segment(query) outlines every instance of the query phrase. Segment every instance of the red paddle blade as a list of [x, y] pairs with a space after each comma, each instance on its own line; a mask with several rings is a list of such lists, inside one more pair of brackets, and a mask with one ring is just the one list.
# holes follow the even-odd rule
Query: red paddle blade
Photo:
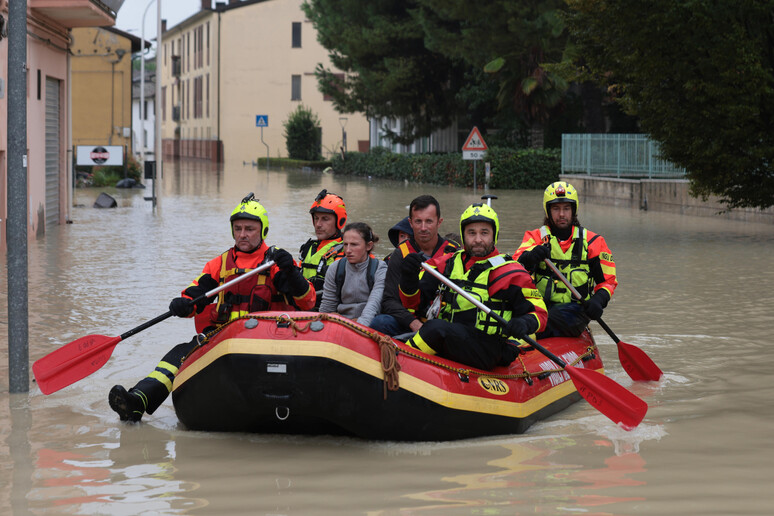
[[570, 376], [578, 392], [593, 406], [608, 418], [628, 431], [636, 427], [643, 420], [649, 406], [644, 401], [608, 377], [596, 371], [569, 366], [564, 369]]
[[89, 335], [71, 342], [65, 345], [34, 362], [32, 370], [39, 387], [44, 394], [50, 394], [80, 380], [96, 371], [104, 365], [110, 357], [117, 343], [121, 340], [120, 336], [112, 337], [97, 335]]
[[646, 353], [636, 346], [621, 341], [617, 341], [619, 359], [623, 368], [634, 381], [657, 381], [662, 377], [663, 373], [660, 369]]

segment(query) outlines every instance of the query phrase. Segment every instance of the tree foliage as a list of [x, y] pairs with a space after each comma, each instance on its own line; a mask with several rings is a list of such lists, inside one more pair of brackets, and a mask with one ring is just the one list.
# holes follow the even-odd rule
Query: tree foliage
[[572, 10], [567, 22], [582, 58], [582, 71], [602, 83], [629, 113], [638, 114], [643, 129], [659, 142], [665, 158], [687, 169], [694, 193], [703, 197], [717, 194], [728, 207], [768, 207], [774, 204], [774, 0], [697, 0], [678, 2], [671, 0], [567, 0]]
[[313, 161], [321, 158], [321, 125], [317, 116], [309, 109], [300, 104], [297, 109], [289, 115], [288, 120], [282, 123], [285, 129], [284, 135], [286, 139], [286, 146], [289, 158], [293, 159]]
[[333, 66], [347, 73], [343, 77], [332, 70], [320, 66], [316, 69], [320, 91], [331, 97], [337, 110], [344, 113], [360, 112], [371, 118], [404, 118], [401, 134], [391, 134], [395, 142], [410, 143], [419, 137], [428, 135], [438, 128], [448, 127], [460, 111], [454, 96], [461, 85], [464, 68], [461, 63], [425, 47], [423, 30], [409, 12], [417, 6], [415, 0], [308, 0], [302, 5], [305, 13], [315, 26], [320, 43], [329, 50]]
[[320, 90], [333, 98], [336, 108], [343, 112], [363, 112], [370, 117], [401, 118], [405, 125], [400, 135], [387, 133], [395, 142], [408, 143], [437, 129], [446, 127], [456, 118], [467, 117], [466, 123], [477, 125], [486, 132], [487, 127], [497, 128], [503, 143], [522, 141], [531, 125], [546, 123], [551, 115], [559, 112], [567, 85], [562, 76], [542, 67], [543, 63], [561, 59], [567, 33], [560, 12], [564, 8], [564, 0], [527, 1], [491, 0], [480, 2], [456, 0], [307, 0], [304, 5], [305, 12], [317, 29], [319, 42], [329, 50], [333, 66], [348, 73], [342, 78], [331, 69], [317, 68]]
[[566, 29], [561, 13], [565, 0], [545, 0], [540, 2], [505, 0], [491, 0], [484, 2], [472, 2], [468, 0], [417, 0], [420, 6], [415, 15], [420, 20], [428, 48], [447, 56], [461, 59], [476, 69], [486, 71], [498, 86], [499, 111], [522, 117], [527, 124], [547, 122], [550, 109], [560, 103], [568, 84], [561, 76], [544, 68], [543, 63], [560, 61], [566, 42]]

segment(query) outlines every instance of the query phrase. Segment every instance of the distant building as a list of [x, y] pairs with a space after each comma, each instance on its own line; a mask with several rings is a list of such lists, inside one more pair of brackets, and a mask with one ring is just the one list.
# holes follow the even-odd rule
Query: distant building
[[[302, 0], [250, 0], [213, 3], [209, 0], [202, 0], [200, 11], [174, 27], [163, 31], [160, 58], [162, 135], [164, 155], [223, 161], [225, 156], [230, 160], [250, 160], [267, 155], [267, 146], [270, 157], [287, 157], [283, 123], [302, 104], [320, 118], [322, 133], [322, 155], [327, 157], [340, 152], [346, 130], [347, 150], [368, 150], [369, 123], [363, 114], [340, 114], [334, 109], [332, 101], [319, 93], [314, 72], [319, 62], [329, 68], [328, 51], [317, 42], [316, 32], [301, 10]], [[257, 115], [264, 115], [263, 142], [257, 123]]]
[[[142, 84], [141, 75], [141, 69], [133, 70], [132, 87], [132, 136], [134, 153], [138, 161], [155, 160], [155, 107], [156, 81], [155, 58], [145, 59], [144, 99], [140, 92]], [[154, 68], [149, 71], [149, 67]]]
[[132, 139], [132, 55], [141, 49], [141, 38], [111, 27], [73, 28], [71, 49], [72, 79], [72, 140], [74, 146], [93, 145], [110, 145], [123, 146], [126, 156], [133, 154]]
[[[27, 73], [27, 176], [28, 234], [30, 238], [43, 236], [49, 227], [69, 220], [72, 194], [72, 163], [70, 126], [71, 114], [68, 106], [71, 93], [70, 73], [71, 59], [71, 28], [114, 25], [117, 12], [124, 0], [28, 0], [26, 33], [27, 57], [25, 62]], [[0, 198], [0, 249], [6, 248], [7, 192], [7, 152], [8, 94], [6, 90], [0, 98]], [[8, 40], [0, 36], [0, 68], [3, 72], [2, 81], [7, 86], [8, 56]], [[8, 21], [8, 0], [0, 0], [0, 16], [5, 27]]]
[[385, 147], [398, 154], [413, 154], [435, 152], [461, 152], [460, 135], [456, 118], [449, 127], [436, 130], [429, 136], [420, 138], [409, 144], [401, 144], [393, 143], [387, 136], [387, 129], [395, 133], [399, 133], [401, 129], [402, 119], [376, 118], [370, 120], [370, 147]]

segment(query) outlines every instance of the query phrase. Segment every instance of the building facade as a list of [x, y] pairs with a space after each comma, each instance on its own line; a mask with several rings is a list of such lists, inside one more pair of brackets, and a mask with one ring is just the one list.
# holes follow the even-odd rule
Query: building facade
[[[123, 0], [27, 0], [27, 57], [26, 61], [27, 77], [27, 188], [28, 224], [27, 231], [29, 238], [43, 236], [47, 227], [65, 222], [69, 218], [72, 194], [71, 185], [72, 142], [70, 135], [71, 112], [68, 105], [71, 91], [70, 74], [70, 29], [77, 27], [90, 27], [112, 25]], [[0, 249], [6, 249], [7, 198], [8, 98], [5, 92], [0, 99], [0, 195]], [[3, 82], [7, 81], [8, 59], [8, 40], [3, 38], [0, 42], [0, 70], [5, 71]], [[7, 24], [8, 18], [8, 0], [0, 0], [0, 15]]]
[[134, 70], [132, 82], [132, 136], [134, 153], [138, 161], [155, 160], [155, 105], [156, 81], [155, 58], [145, 60], [144, 96], [140, 94], [143, 83], [140, 70]]
[[[314, 71], [318, 64], [331, 67], [327, 50], [318, 43], [314, 28], [301, 10], [302, 0], [249, 0], [212, 3], [208, 0], [202, 0], [201, 11], [163, 33], [161, 56], [161, 100], [163, 152], [168, 156], [200, 158], [221, 161], [225, 158], [250, 161], [260, 157], [287, 157], [283, 124], [300, 104], [311, 110], [319, 119], [322, 130], [322, 156], [328, 157], [341, 151], [346, 139], [346, 150], [368, 150], [369, 123], [363, 114], [339, 114], [318, 89]], [[259, 115], [266, 126], [257, 127]]]
[[132, 127], [132, 55], [141, 49], [141, 39], [130, 34], [111, 27], [86, 27], [72, 29], [71, 57], [72, 95], [72, 141], [74, 146], [123, 146], [125, 157], [133, 154]]

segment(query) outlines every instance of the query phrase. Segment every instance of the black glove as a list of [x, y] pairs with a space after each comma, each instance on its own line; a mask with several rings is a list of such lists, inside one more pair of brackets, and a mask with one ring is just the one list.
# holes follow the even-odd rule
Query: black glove
[[591, 320], [597, 320], [602, 317], [604, 308], [609, 300], [609, 296], [605, 290], [600, 290], [600, 291], [584, 302], [583, 307], [585, 313]]
[[400, 287], [403, 292], [409, 294], [416, 292], [419, 284], [418, 277], [421, 267], [421, 263], [425, 262], [423, 255], [419, 253], [409, 253], [403, 260], [401, 264], [401, 268]]
[[194, 309], [194, 305], [192, 300], [188, 298], [182, 297], [177, 297], [170, 302], [169, 309], [175, 316], [183, 318], [189, 317], [193, 313]]
[[288, 271], [296, 268], [294, 264], [293, 258], [289, 252], [283, 249], [277, 249], [274, 253], [273, 258], [275, 263], [280, 269], [284, 271]]
[[513, 318], [506, 324], [505, 332], [509, 335], [517, 339], [522, 339], [530, 333], [528, 321], [521, 317]]
[[536, 266], [546, 258], [550, 258], [550, 249], [547, 244], [543, 244], [536, 246], [532, 249], [523, 253], [519, 256], [518, 261], [520, 263], [529, 271], [533, 271]]

